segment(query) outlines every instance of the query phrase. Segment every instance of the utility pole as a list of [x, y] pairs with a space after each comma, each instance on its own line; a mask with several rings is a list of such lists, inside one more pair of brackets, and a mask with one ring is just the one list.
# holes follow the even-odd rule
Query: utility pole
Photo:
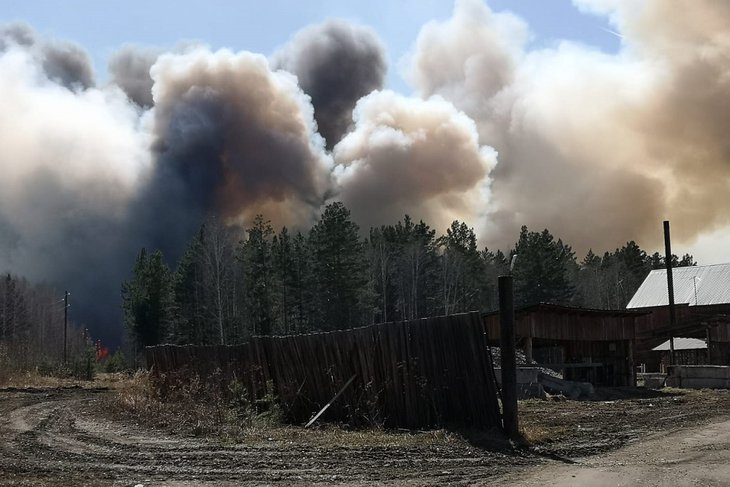
[[519, 438], [518, 413], [516, 375], [517, 371], [514, 320], [513, 279], [512, 275], [498, 276], [499, 304], [500, 330], [501, 360], [503, 425], [506, 435], [513, 439]]
[[65, 365], [67, 362], [67, 333], [68, 313], [68, 309], [69, 305], [68, 302], [69, 292], [65, 290], [64, 303], [64, 328], [63, 351], [63, 361]]
[[672, 257], [669, 220], [663, 222], [665, 246], [665, 260], [667, 277], [668, 293], [668, 298], [670, 321], [670, 366], [674, 364], [674, 341], [673, 336], [676, 324], [674, 292], [672, 268]]

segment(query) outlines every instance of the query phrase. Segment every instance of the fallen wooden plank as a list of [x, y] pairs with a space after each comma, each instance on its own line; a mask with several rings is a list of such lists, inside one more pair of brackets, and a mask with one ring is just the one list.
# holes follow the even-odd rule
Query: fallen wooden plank
[[344, 385], [330, 401], [304, 426], [307, 428], [313, 424], [331, 405], [346, 389], [354, 380], [357, 374], [353, 374], [350, 378]]

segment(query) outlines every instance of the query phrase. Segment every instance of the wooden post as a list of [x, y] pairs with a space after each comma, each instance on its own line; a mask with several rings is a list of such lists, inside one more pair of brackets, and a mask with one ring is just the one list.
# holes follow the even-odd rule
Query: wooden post
[[63, 363], [66, 364], [67, 362], [67, 331], [68, 313], [68, 309], [69, 305], [68, 302], [69, 292], [65, 290], [64, 303], [64, 322], [63, 355]]
[[500, 329], [501, 361], [503, 425], [505, 433], [512, 438], [519, 438], [519, 433], [517, 401], [516, 364], [516, 355], [514, 321], [513, 280], [511, 274], [498, 277], [499, 301]]
[[530, 364], [533, 360], [533, 345], [532, 338], [531, 336], [528, 336], [524, 337], [524, 350], [526, 358], [527, 363]]
[[628, 385], [631, 387], [636, 387], [637, 382], [636, 379], [636, 370], [634, 356], [634, 341], [635, 340], [631, 339], [627, 341], [627, 349], [629, 373], [629, 381]]
[[668, 291], [668, 297], [670, 320], [670, 347], [669, 364], [674, 366], [674, 342], [673, 337], [676, 324], [676, 320], [674, 296], [673, 276], [672, 271], [672, 257], [669, 221], [664, 221], [663, 224], [664, 229], [665, 251], [665, 261], [667, 277]]

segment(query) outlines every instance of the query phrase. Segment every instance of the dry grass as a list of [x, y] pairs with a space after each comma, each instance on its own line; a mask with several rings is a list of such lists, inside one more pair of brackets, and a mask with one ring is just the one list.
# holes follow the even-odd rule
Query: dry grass
[[118, 384], [123, 383], [128, 376], [124, 374], [97, 374], [94, 380], [89, 381], [71, 378], [65, 378], [41, 374], [37, 370], [19, 371], [0, 370], [0, 387], [7, 388], [60, 388], [69, 387], [98, 388], [102, 387], [113, 388]]
[[307, 429], [297, 425], [281, 424], [277, 410], [256, 412], [250, 406], [230, 397], [226, 398], [215, 388], [195, 379], [177, 383], [173, 385], [174, 381], [164, 380], [165, 398], [162, 397], [157, 379], [153, 380], [147, 372], [140, 372], [116, 386], [116, 394], [109, 396], [109, 410], [112, 414], [143, 423], [148, 426], [186, 435], [204, 436], [225, 442], [240, 443], [277, 442], [280, 446], [306, 444], [313, 447], [332, 448], [372, 447], [379, 448], [435, 448], [449, 446], [465, 446], [469, 443], [462, 435], [441, 429], [428, 431], [385, 430], [377, 427], [362, 429], [350, 429], [334, 424], [319, 424]]
[[564, 438], [568, 432], [568, 428], [565, 426], [555, 426], [540, 424], [530, 424], [525, 426], [520, 426], [520, 433], [526, 442], [531, 445], [539, 445], [559, 441]]
[[130, 417], [149, 426], [171, 429], [177, 432], [199, 436], [216, 436], [225, 439], [237, 438], [243, 435], [246, 429], [253, 426], [253, 417], [247, 407], [239, 407], [209, 383], [204, 382], [197, 378], [184, 381], [163, 380], [163, 388], [159, 381], [153, 381], [148, 373], [140, 371], [126, 380], [119, 382], [115, 388], [117, 393], [109, 397], [109, 405], [112, 411], [122, 416]]

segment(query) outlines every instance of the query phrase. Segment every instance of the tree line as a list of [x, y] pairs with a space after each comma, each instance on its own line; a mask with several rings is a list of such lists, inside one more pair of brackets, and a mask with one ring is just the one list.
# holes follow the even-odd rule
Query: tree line
[[[160, 251], [140, 250], [129, 280], [122, 285], [124, 321], [132, 337], [141, 347], [160, 343], [229, 344], [244, 342], [252, 335], [278, 335], [349, 328], [373, 323], [410, 319], [475, 310], [497, 309], [497, 276], [508, 272], [514, 254], [515, 301], [520, 306], [542, 302], [606, 309], [623, 309], [651, 269], [665, 266], [663, 257], [657, 253], [649, 255], [633, 241], [600, 256], [591, 251], [579, 262], [572, 248], [546, 230], [535, 232], [523, 227], [514, 246], [506, 252], [479, 247], [473, 228], [456, 220], [442, 236], [423, 221], [416, 222], [407, 216], [395, 224], [372, 228], [364, 239], [343, 203], [330, 203], [314, 226], [306, 233], [292, 233], [285, 227], [277, 232], [263, 216], [257, 216], [248, 229], [228, 226], [213, 218], [204, 223], [172, 270]], [[672, 259], [675, 266], [696, 265], [689, 254]]]
[[[0, 277], [0, 370], [22, 370], [41, 365], [52, 366], [61, 362], [63, 358], [64, 326], [64, 309], [63, 294], [43, 284], [32, 284], [22, 277], [7, 273]], [[67, 333], [67, 348], [70, 361], [74, 360], [84, 350], [87, 339], [84, 331], [73, 323], [69, 321]]]

